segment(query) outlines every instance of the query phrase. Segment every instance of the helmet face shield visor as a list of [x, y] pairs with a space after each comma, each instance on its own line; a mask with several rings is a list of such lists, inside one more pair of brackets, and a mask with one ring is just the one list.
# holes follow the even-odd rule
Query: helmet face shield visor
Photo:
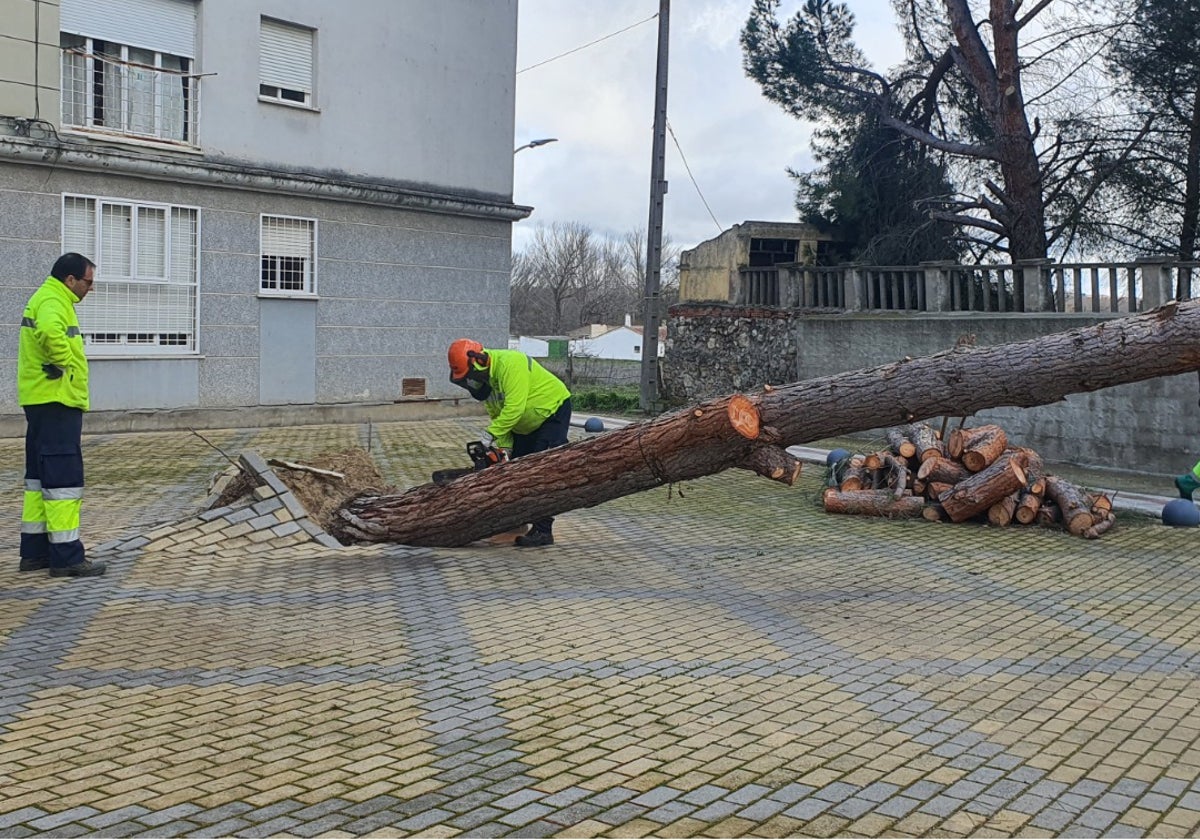
[[491, 394], [491, 388], [489, 380], [489, 372], [485, 369], [481, 370], [476, 368], [472, 365], [466, 376], [456, 378], [452, 372], [450, 379], [452, 383], [466, 389], [476, 400], [483, 401]]

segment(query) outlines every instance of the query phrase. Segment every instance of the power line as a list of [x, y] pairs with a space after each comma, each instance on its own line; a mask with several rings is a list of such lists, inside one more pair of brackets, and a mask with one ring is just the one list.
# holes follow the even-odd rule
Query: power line
[[712, 211], [690, 169], [678, 140], [668, 120], [667, 128], [678, 151], [686, 171], [696, 191], [714, 223], [717, 227], [719, 232], [725, 230], [718, 221]]
[[532, 65], [530, 65], [517, 71], [518, 75], [529, 70], [542, 66], [574, 53], [582, 50], [648, 22], [658, 17], [657, 13], [647, 18], [603, 37]]

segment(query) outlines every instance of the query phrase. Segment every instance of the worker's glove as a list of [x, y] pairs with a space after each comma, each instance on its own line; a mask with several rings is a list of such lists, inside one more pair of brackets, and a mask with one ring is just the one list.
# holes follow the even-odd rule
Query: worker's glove
[[486, 430], [481, 432], [479, 439], [485, 448], [489, 448], [492, 447], [495, 441], [495, 437], [491, 433]]
[[63, 370], [59, 367], [48, 363], [42, 365], [42, 369], [48, 379], [57, 379], [63, 377]]

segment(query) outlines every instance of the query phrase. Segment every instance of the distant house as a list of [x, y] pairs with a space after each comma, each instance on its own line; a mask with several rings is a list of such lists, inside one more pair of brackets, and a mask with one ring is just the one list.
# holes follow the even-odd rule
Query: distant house
[[[644, 338], [643, 327], [631, 325], [631, 317], [627, 315], [623, 326], [614, 326], [595, 324], [587, 325], [569, 333], [571, 355], [577, 357], [587, 357], [599, 359], [636, 361], [642, 359]], [[659, 335], [658, 356], [663, 357], [666, 328], [660, 326]]]

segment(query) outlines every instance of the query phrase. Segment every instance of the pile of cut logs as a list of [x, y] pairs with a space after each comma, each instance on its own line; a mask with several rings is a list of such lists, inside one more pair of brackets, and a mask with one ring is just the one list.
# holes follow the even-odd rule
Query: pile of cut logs
[[853, 455], [831, 465], [823, 499], [826, 512], [901, 518], [923, 517], [932, 521], [979, 521], [1002, 527], [1013, 523], [1062, 528], [1072, 534], [1092, 539], [1104, 533], [1115, 523], [1111, 499], [1103, 494], [1090, 494], [1061, 477], [1045, 474], [1042, 458], [1032, 449], [1010, 446], [1004, 429], [994, 424], [954, 429], [945, 440], [926, 423], [892, 428], [886, 431], [887, 449], [872, 453]]

